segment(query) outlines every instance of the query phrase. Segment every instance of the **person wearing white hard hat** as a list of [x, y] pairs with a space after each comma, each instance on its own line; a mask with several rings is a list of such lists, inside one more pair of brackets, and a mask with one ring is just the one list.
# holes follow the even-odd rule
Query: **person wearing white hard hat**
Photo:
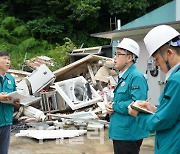
[[147, 100], [147, 95], [148, 87], [147, 82], [143, 74], [136, 68], [135, 64], [136, 60], [139, 56], [140, 49], [138, 44], [133, 40], [129, 38], [125, 38], [118, 44], [114, 59], [114, 67], [120, 71], [117, 86], [115, 87], [114, 94], [113, 102], [108, 102], [106, 105], [106, 109], [110, 116], [109, 137], [113, 142], [114, 154], [138, 154], [140, 150], [140, 147], [144, 138], [149, 136], [149, 132], [141, 129], [136, 123], [136, 119], [128, 114], [128, 107], [133, 101], [140, 100]]
[[166, 73], [166, 81], [163, 92], [159, 98], [159, 104], [157, 108], [149, 103], [140, 101], [136, 104], [155, 113], [153, 114], [140, 114], [138, 111], [134, 110], [129, 106], [129, 114], [136, 117], [136, 122], [137, 120], [139, 126], [145, 130], [154, 131], [156, 132], [155, 143], [155, 149], [154, 147], [155, 154], [160, 154], [164, 153], [169, 154], [180, 154], [180, 108], [179, 110], [180, 104], [180, 33], [173, 28], [167, 25], [161, 25], [154, 28], [145, 36], [144, 41], [147, 49], [149, 53], [149, 56], [153, 56], [155, 58], [157, 66], [159, 66], [162, 72]]

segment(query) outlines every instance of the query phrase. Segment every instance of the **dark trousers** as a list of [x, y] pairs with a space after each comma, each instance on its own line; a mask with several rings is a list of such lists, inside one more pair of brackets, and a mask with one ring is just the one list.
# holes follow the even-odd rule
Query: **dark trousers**
[[2, 126], [4, 127], [0, 127], [0, 154], [8, 154], [8, 150], [10, 141], [10, 136], [11, 126]]
[[113, 140], [114, 154], [139, 154], [141, 144], [142, 144], [143, 139], [139, 140], [131, 141], [129, 141]]

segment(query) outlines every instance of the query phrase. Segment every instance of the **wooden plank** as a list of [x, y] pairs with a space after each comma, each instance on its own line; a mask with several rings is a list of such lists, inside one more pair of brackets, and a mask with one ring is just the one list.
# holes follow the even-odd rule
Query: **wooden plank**
[[53, 72], [54, 73], [56, 77], [56, 81], [60, 81], [64, 79], [65, 79], [64, 76], [68, 77], [69, 74], [76, 74], [76, 72], [82, 72], [78, 70], [80, 69], [84, 69], [87, 63], [92, 63], [96, 62], [100, 60], [108, 60], [106, 59], [112, 60], [112, 58], [111, 58], [100, 56], [90, 54], [90, 55], [87, 56], [77, 61], [75, 61], [75, 62], [68, 65]]
[[88, 72], [89, 70], [90, 75], [93, 85], [97, 85], [96, 84], [95, 76], [94, 76], [92, 68], [90, 64], [87, 64]]

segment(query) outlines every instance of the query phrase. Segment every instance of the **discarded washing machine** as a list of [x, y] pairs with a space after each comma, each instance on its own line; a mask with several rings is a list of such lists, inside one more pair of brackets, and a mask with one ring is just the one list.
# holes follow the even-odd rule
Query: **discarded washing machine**
[[79, 76], [79, 77], [74, 78], [58, 82], [55, 82], [55, 87], [54, 87], [61, 96], [70, 107], [73, 110], [77, 109], [90, 105], [94, 104], [101, 100], [102, 100], [102, 98], [92, 86], [90, 85], [89, 84], [83, 76]]

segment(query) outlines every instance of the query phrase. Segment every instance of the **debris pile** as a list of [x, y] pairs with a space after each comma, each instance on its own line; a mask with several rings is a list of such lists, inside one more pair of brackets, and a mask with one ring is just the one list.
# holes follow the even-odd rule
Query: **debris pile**
[[[21, 131], [15, 136], [25, 136], [32, 137], [37, 139], [62, 138], [77, 136], [85, 134], [87, 131], [95, 129], [104, 129], [104, 127], [108, 127], [107, 114], [105, 106], [108, 101], [112, 101], [113, 95], [113, 89], [115, 88], [117, 81], [117, 71], [113, 67], [113, 62], [111, 58], [100, 56], [90, 54], [90, 55], [72, 63], [52, 73], [45, 64], [42, 64], [38, 67], [32, 73], [17, 81], [17, 92], [27, 97], [21, 100], [19, 109], [14, 114], [14, 121], [16, 121], [16, 126], [12, 127], [14, 131], [19, 128]], [[27, 128], [28, 130], [21, 130], [22, 128]], [[73, 130], [66, 130], [73, 127]]]
[[29, 60], [25, 60], [25, 67], [24, 65], [23, 70], [32, 72], [34, 70], [41, 66], [43, 64], [47, 65], [48, 66], [54, 66], [54, 60], [52, 58], [45, 56], [38, 56]]

